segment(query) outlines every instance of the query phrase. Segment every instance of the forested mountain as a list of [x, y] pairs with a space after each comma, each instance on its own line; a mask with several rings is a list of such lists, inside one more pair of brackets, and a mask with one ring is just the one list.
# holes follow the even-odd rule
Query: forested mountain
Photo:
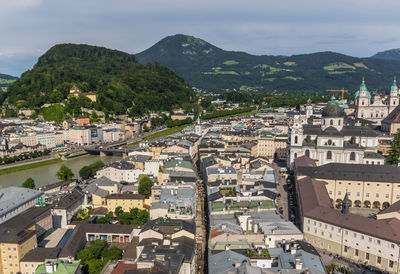
[[[79, 111], [80, 105], [90, 104], [96, 109], [113, 114], [122, 114], [131, 108], [130, 114], [139, 115], [148, 110], [169, 110], [175, 106], [179, 106], [194, 99], [194, 94], [191, 88], [179, 77], [169, 69], [159, 64], [139, 64], [135, 56], [130, 54], [97, 46], [70, 44], [60, 44], [51, 48], [39, 58], [33, 69], [22, 74], [21, 78], [12, 84], [5, 93], [1, 94], [1, 104], [8, 98], [8, 104], [14, 104], [20, 107], [27, 107], [32, 108], [39, 107], [46, 103], [57, 103], [69, 98], [66, 102], [67, 107], [71, 105]], [[97, 103], [92, 103], [87, 99], [68, 97], [70, 88], [74, 85], [78, 86], [82, 92], [95, 92], [97, 96]]]
[[400, 48], [396, 49], [393, 49], [380, 52], [377, 53], [370, 58], [373, 58], [382, 59], [391, 60], [395, 60], [400, 61]]
[[159, 62], [171, 69], [193, 86], [215, 91], [220, 91], [233, 88], [247, 90], [257, 89], [267, 91], [322, 91], [329, 88], [345, 88], [353, 91], [359, 87], [362, 77], [365, 77], [369, 89], [388, 90], [395, 74], [400, 72], [400, 61], [386, 60], [371, 58], [357, 58], [332, 52], [325, 52], [288, 56], [270, 56], [266, 55], [260, 56], [253, 55], [242, 52], [226, 51], [198, 38], [179, 34], [167, 37], [163, 39], [148, 49], [138, 54], [139, 61], [143, 63]]
[[12, 83], [18, 79], [17, 77], [12, 76], [5, 74], [1, 74], [0, 72], [0, 91], [2, 91], [1, 88], [3, 87], [7, 87]]

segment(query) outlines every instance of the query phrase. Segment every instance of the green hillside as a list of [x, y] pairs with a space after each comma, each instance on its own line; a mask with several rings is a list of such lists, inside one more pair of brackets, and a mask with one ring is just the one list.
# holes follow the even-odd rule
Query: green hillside
[[171, 69], [193, 86], [214, 91], [222, 91], [226, 89], [233, 89], [275, 91], [322, 91], [329, 88], [343, 88], [354, 90], [358, 88], [362, 78], [364, 76], [370, 89], [385, 90], [389, 89], [395, 73], [400, 72], [400, 61], [386, 60], [371, 58], [357, 58], [332, 52], [322, 52], [310, 54], [287, 56], [270, 56], [266, 55], [260, 56], [253, 55], [242, 52], [226, 51], [198, 38], [179, 34], [165, 38], [146, 50], [138, 54], [139, 61], [143, 63], [159, 62]]
[[400, 48], [396, 49], [393, 49], [380, 52], [377, 53], [370, 58], [373, 58], [380, 59], [393, 60], [400, 61]]
[[1, 74], [0, 72], [0, 92], [3, 91], [3, 88], [6, 88], [18, 79], [17, 77], [12, 76], [5, 74]]
[[[67, 112], [79, 112], [80, 106], [92, 107], [110, 114], [123, 114], [128, 110], [133, 115], [138, 115], [148, 110], [169, 110], [195, 98], [192, 89], [185, 84], [183, 80], [170, 70], [159, 64], [151, 64], [147, 65], [138, 63], [137, 58], [133, 55], [119, 51], [95, 46], [71, 44], [61, 44], [53, 47], [40, 57], [34, 68], [22, 74], [21, 78], [13, 83], [6, 92], [2, 94], [0, 99], [2, 104], [7, 98], [9, 103], [22, 107], [36, 108], [46, 103], [57, 103], [69, 98], [66, 102]], [[82, 92], [95, 92], [97, 96], [97, 103], [92, 103], [86, 98], [70, 98], [69, 89], [74, 85], [78, 86]]]

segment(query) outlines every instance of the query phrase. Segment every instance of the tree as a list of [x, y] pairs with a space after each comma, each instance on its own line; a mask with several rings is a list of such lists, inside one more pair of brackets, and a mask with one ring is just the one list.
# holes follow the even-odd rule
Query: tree
[[151, 194], [151, 189], [154, 183], [153, 182], [148, 176], [144, 175], [140, 177], [139, 182], [138, 190], [139, 194], [143, 195], [147, 198], [149, 198]]
[[400, 156], [400, 130], [398, 130], [398, 131], [394, 136], [391, 144], [391, 148], [389, 152], [389, 154], [387, 158], [387, 163], [392, 165], [396, 165], [398, 164], [398, 160]]
[[121, 206], [119, 206], [115, 208], [115, 214], [119, 219], [120, 214], [123, 213], [123, 210]]
[[64, 165], [62, 165], [56, 175], [58, 179], [63, 180], [63, 181], [72, 179], [74, 176], [72, 170]]
[[91, 175], [92, 174], [91, 169], [89, 166], [86, 166], [82, 167], [79, 171], [79, 176], [84, 179], [88, 179]]
[[23, 182], [22, 187], [26, 188], [33, 189], [35, 188], [35, 184], [34, 180], [30, 177], [28, 178]]

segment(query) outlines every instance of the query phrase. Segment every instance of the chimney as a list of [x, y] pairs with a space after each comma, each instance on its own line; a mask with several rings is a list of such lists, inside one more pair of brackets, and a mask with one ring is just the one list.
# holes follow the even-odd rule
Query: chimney
[[46, 273], [53, 273], [53, 263], [49, 261], [46, 263]]
[[296, 270], [301, 270], [302, 268], [303, 263], [300, 262], [300, 259], [296, 259]]
[[255, 223], [253, 226], [253, 232], [256, 233], [258, 232], [258, 224]]

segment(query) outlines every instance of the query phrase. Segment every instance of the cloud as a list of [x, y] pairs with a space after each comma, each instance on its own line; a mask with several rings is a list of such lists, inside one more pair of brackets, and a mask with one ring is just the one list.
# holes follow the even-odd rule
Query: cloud
[[[276, 1], [254, 0], [250, 1], [228, 0], [150, 0], [146, 1], [132, 0], [71, 0], [67, 1], [55, 0], [0, 0], [0, 32], [4, 38], [0, 44], [0, 56], [24, 56], [39, 56], [54, 44], [68, 42], [99, 45], [134, 53], [142, 51], [168, 35], [182, 33], [196, 36], [225, 49], [249, 52], [255, 54], [282, 54], [287, 55], [330, 50], [356, 56], [369, 56], [379, 51], [400, 46], [397, 36], [399, 25], [397, 12], [400, 8], [400, 0], [387, 0], [379, 4], [374, 0], [323, 0], [288, 0]], [[28, 61], [25, 67], [17, 62], [20, 66], [19, 74], [32, 65]], [[6, 73], [1, 65], [2, 73]]]

